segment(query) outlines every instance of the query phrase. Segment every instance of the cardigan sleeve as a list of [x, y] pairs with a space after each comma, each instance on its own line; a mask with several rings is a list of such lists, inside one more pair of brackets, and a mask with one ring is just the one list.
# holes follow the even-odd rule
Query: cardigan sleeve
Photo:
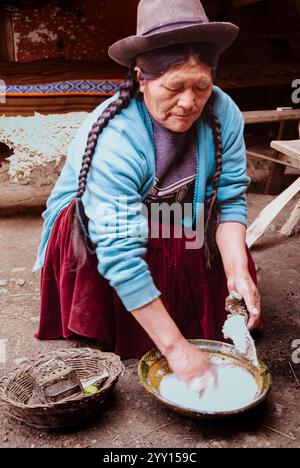
[[[222, 160], [222, 171], [219, 182], [217, 198], [220, 204], [221, 214], [220, 219], [220, 223], [231, 222], [237, 222], [247, 226], [247, 209], [246, 192], [250, 184], [251, 180], [247, 175], [246, 150], [244, 138], [244, 121], [242, 113], [238, 107], [228, 95], [226, 95], [225, 103], [217, 113], [221, 124], [223, 149]], [[212, 181], [207, 185], [206, 194], [207, 198], [212, 192]]]
[[95, 245], [98, 261], [98, 270], [109, 282], [116, 291], [126, 309], [131, 311], [147, 304], [160, 296], [161, 292], [156, 288], [149, 268], [144, 259], [148, 237], [148, 220], [143, 214], [142, 199], [140, 193], [140, 189], [147, 177], [147, 163], [145, 158], [138, 154], [128, 135], [124, 135], [125, 131], [117, 128], [112, 124], [105, 129], [97, 145], [95, 154], [92, 160], [92, 166], [88, 177], [86, 190], [83, 200], [86, 213], [89, 218], [88, 226], [90, 238]]

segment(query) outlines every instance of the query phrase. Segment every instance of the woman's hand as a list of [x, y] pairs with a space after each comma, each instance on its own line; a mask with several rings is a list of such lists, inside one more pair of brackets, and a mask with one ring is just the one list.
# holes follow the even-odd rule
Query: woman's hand
[[257, 327], [261, 318], [261, 311], [260, 296], [256, 286], [253, 281], [249, 272], [248, 265], [248, 258], [246, 248], [246, 226], [236, 222], [229, 222], [225, 223], [220, 223], [217, 229], [216, 236], [216, 241], [221, 254], [224, 268], [226, 274], [229, 293], [236, 291], [242, 296], [245, 301], [249, 314], [249, 318], [247, 326], [250, 331]]
[[189, 341], [183, 338], [175, 344], [173, 349], [165, 356], [168, 362], [170, 368], [176, 375], [180, 379], [196, 391], [202, 396], [204, 393], [211, 378], [216, 386], [217, 380], [216, 372], [214, 367], [200, 350], [193, 346]]
[[212, 366], [203, 353], [186, 340], [169, 314], [160, 298], [159, 298], [146, 305], [132, 312], [132, 314], [152, 339], [160, 351], [166, 358], [170, 368], [177, 376], [182, 381], [191, 386], [192, 389], [200, 393], [204, 392], [211, 378], [216, 382], [216, 375], [214, 366]]
[[256, 286], [251, 277], [249, 272], [247, 271], [237, 274], [233, 274], [227, 278], [228, 289], [230, 294], [233, 290], [234, 291], [238, 292], [243, 298], [246, 304], [249, 314], [249, 318], [247, 326], [250, 331], [257, 327], [260, 321], [261, 317], [261, 306], [260, 295]]

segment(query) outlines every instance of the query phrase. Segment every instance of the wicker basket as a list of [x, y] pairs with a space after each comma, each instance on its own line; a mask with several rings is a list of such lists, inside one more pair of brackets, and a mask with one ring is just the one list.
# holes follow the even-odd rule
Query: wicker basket
[[[94, 419], [100, 411], [100, 407], [114, 387], [119, 377], [124, 372], [124, 367], [119, 357], [112, 353], [106, 353], [88, 348], [80, 348], [56, 352], [52, 352], [45, 355], [40, 355], [36, 358], [24, 361], [5, 377], [0, 380], [0, 399], [6, 413], [12, 417], [21, 421], [32, 427], [47, 429], [62, 428], [88, 422]], [[106, 370], [110, 375], [99, 392], [86, 396], [82, 395], [56, 403], [39, 404], [35, 405], [26, 403], [33, 393], [34, 387], [29, 371], [34, 366], [52, 359], [60, 358], [72, 368], [76, 370], [81, 381]]]

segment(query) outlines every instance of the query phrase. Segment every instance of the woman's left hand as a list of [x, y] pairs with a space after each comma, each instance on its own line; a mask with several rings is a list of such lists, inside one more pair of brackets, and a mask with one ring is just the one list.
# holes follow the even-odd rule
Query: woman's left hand
[[246, 304], [249, 314], [249, 318], [247, 326], [250, 331], [254, 329], [258, 326], [261, 319], [261, 306], [260, 295], [256, 286], [251, 277], [250, 273], [248, 272], [232, 275], [228, 277], [227, 281], [229, 293], [235, 291], [239, 293], [243, 298]]

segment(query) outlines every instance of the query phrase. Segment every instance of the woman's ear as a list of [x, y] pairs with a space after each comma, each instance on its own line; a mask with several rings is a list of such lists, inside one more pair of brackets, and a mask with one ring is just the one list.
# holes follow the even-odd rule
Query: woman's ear
[[139, 91], [143, 93], [145, 88], [145, 81], [142, 77], [142, 71], [140, 67], [139, 66], [135, 66], [134, 70], [136, 74], [136, 78], [139, 83]]

